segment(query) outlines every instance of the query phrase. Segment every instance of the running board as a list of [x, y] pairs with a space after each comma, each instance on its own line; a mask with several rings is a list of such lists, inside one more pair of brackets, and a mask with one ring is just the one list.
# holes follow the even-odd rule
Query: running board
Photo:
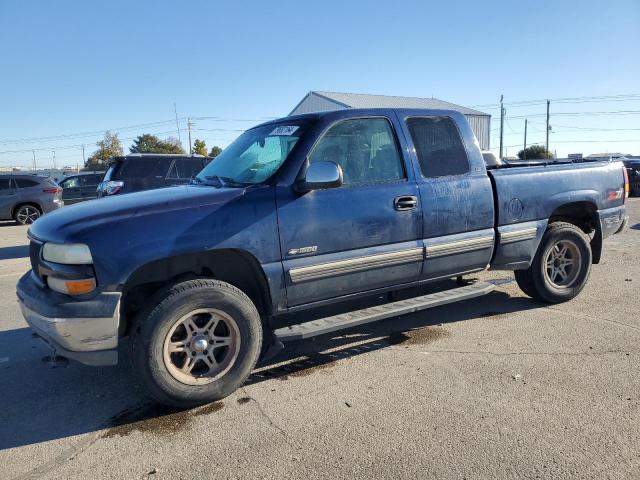
[[277, 329], [274, 332], [275, 337], [282, 342], [300, 340], [377, 321], [443, 305], [473, 298], [487, 294], [494, 290], [495, 284], [483, 282], [479, 282], [465, 286], [385, 304], [345, 313]]

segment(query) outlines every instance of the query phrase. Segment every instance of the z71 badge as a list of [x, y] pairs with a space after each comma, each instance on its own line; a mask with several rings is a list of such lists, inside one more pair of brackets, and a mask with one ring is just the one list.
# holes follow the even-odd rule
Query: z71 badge
[[288, 255], [296, 255], [316, 252], [318, 247], [316, 246], [306, 246], [308, 247], [294, 248], [293, 248], [288, 251]]

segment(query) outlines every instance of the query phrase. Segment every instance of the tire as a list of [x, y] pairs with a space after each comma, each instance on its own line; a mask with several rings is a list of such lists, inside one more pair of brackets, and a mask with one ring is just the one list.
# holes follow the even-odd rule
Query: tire
[[535, 298], [536, 294], [535, 289], [532, 278], [529, 274], [531, 269], [525, 270], [518, 270], [514, 271], [515, 280], [518, 286], [526, 295], [530, 297]]
[[24, 204], [15, 209], [14, 216], [14, 220], [18, 223], [22, 225], [27, 225], [31, 224], [37, 220], [42, 214], [40, 210], [36, 205], [32, 204]]
[[555, 222], [548, 227], [543, 237], [529, 269], [515, 272], [516, 281], [523, 292], [536, 300], [554, 304], [565, 302], [572, 299], [582, 291], [589, 277], [592, 261], [592, 255], [589, 237], [578, 227], [572, 224], [564, 222]]
[[201, 279], [185, 281], [171, 286], [156, 297], [157, 303], [142, 315], [134, 331], [131, 356], [134, 368], [150, 395], [160, 403], [179, 408], [188, 408], [219, 400], [229, 395], [242, 385], [253, 369], [260, 355], [262, 339], [262, 326], [260, 316], [254, 304], [243, 292], [228, 283], [216, 280]]

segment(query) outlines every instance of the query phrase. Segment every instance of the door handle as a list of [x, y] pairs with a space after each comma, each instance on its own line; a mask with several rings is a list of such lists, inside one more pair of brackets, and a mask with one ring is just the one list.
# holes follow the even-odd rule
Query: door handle
[[416, 208], [418, 204], [418, 200], [416, 196], [399, 196], [394, 199], [394, 206], [395, 210], [401, 211], [410, 210]]

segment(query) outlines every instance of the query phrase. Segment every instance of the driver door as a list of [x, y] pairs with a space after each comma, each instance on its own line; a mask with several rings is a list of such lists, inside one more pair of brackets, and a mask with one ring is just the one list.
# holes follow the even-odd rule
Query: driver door
[[288, 305], [291, 307], [409, 282], [419, 278], [423, 261], [421, 208], [418, 202], [418, 188], [402, 154], [406, 150], [395, 133], [398, 129], [394, 115], [387, 117], [349, 118], [330, 124], [309, 155], [308, 162], [331, 161], [340, 166], [343, 173], [343, 185], [336, 188], [299, 193], [292, 189], [278, 192], [278, 214]]

